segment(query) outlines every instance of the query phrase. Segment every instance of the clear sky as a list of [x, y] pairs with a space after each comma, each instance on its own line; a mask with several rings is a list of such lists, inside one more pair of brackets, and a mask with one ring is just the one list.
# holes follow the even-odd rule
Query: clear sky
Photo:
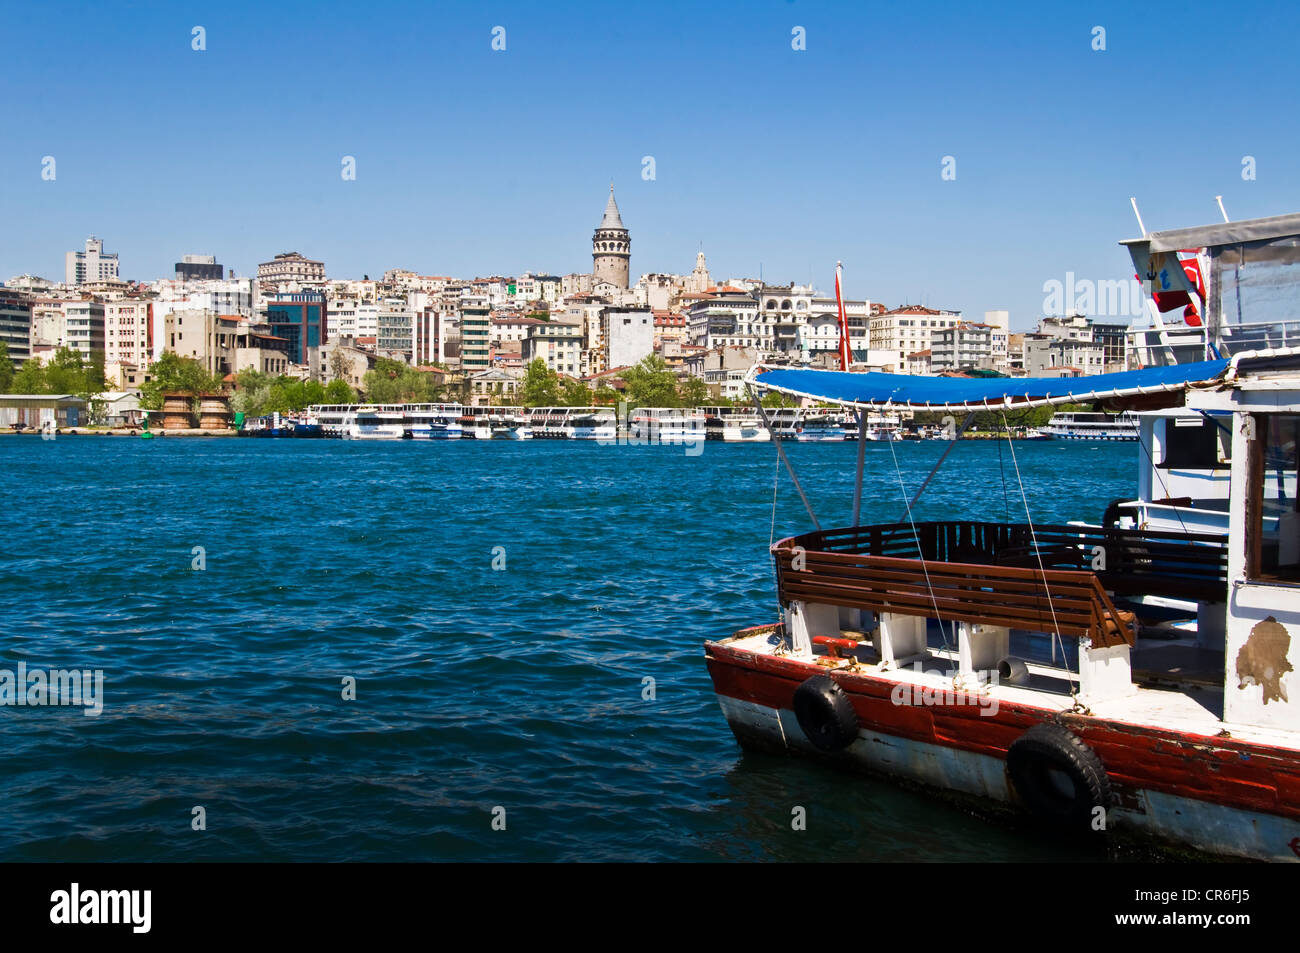
[[[967, 3], [686, 2], [368, 3], [6, 3], [0, 17], [7, 55], [0, 76], [0, 280], [27, 272], [62, 280], [64, 255], [94, 233], [121, 256], [123, 278], [169, 277], [183, 253], [210, 254], [242, 276], [279, 251], [296, 250], [325, 262], [330, 277], [377, 276], [390, 267], [461, 276], [591, 270], [590, 241], [612, 181], [632, 240], [632, 272], [689, 272], [702, 245], [714, 277], [762, 276], [770, 282], [811, 281], [829, 292], [838, 258], [850, 296], [963, 310], [1010, 309], [1014, 328], [1038, 318], [1048, 280], [1128, 278], [1132, 270], [1116, 241], [1137, 233], [1128, 198], [1137, 195], [1148, 230], [1217, 222], [1216, 194], [1234, 219], [1300, 211], [1295, 63], [1300, 24], [1297, 4]], [[341, 178], [343, 156], [355, 156], [355, 181]], [[194, 26], [206, 30], [206, 51], [192, 50]], [[955, 179], [941, 179], [943, 157], [955, 158]], [[55, 158], [55, 179], [41, 179], [44, 156]], [[1244, 156], [1254, 156], [1255, 180], [1242, 179]], [[491, 49], [496, 26], [505, 27], [505, 50]], [[1093, 50], [1095, 26], [1105, 27], [1105, 51]], [[805, 50], [792, 49], [794, 27], [803, 27]], [[643, 178], [645, 156], [654, 157], [654, 179]]]

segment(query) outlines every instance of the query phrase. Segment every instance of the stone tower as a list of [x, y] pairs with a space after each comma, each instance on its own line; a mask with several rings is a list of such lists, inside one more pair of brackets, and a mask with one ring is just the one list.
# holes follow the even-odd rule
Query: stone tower
[[622, 222], [611, 184], [609, 199], [600, 225], [596, 228], [593, 239], [593, 281], [606, 281], [620, 288], [627, 289], [629, 285], [630, 241], [629, 233]]

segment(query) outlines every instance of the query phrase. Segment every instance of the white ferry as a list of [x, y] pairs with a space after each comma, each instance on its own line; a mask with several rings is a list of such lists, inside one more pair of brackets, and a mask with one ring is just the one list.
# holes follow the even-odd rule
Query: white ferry
[[760, 417], [757, 412], [744, 407], [722, 406], [710, 406], [699, 408], [705, 417], [705, 435], [707, 440], [730, 442], [770, 442], [771, 435], [763, 425]]
[[401, 405], [360, 406], [356, 411], [350, 424], [346, 425], [341, 435], [346, 439], [377, 440], [399, 440], [406, 437], [406, 418]]
[[464, 435], [461, 419], [465, 409], [461, 404], [413, 404], [404, 406], [405, 414], [406, 434], [413, 439], [459, 439]]
[[617, 415], [613, 407], [563, 407], [535, 407], [528, 411], [527, 426], [533, 439], [563, 439], [616, 441], [618, 432]]
[[487, 440], [514, 440], [531, 438], [531, 431], [527, 422], [527, 410], [521, 407], [508, 407], [489, 406], [485, 407], [467, 407], [461, 421], [464, 437]]
[[1053, 414], [1048, 423], [1038, 431], [1040, 435], [1053, 439], [1124, 441], [1136, 441], [1139, 435], [1137, 417], [1131, 413], [1110, 414], [1087, 412], [1064, 412]]
[[705, 436], [705, 415], [703, 411], [692, 408], [665, 408], [641, 407], [631, 411], [628, 417], [628, 435], [630, 441], [649, 444], [680, 444], [684, 442], [694, 443]]
[[821, 412], [811, 412], [801, 418], [795, 429], [793, 439], [799, 443], [843, 442], [849, 439], [849, 433], [844, 416], [840, 414]]

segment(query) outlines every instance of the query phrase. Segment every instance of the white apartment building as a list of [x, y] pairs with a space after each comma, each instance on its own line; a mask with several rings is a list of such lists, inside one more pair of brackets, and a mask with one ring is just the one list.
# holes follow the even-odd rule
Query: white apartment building
[[116, 376], [116, 369], [124, 365], [145, 368], [151, 363], [150, 339], [152, 315], [152, 300], [111, 300], [104, 303], [105, 341], [105, 366], [110, 370], [110, 376]]
[[577, 377], [581, 372], [583, 335], [580, 326], [554, 320], [549, 322], [542, 322], [531, 328], [521, 347], [521, 359], [525, 365], [536, 359], [542, 359], [551, 371]]
[[937, 310], [917, 305], [908, 305], [893, 310], [874, 315], [869, 319], [870, 347], [875, 350], [890, 352], [900, 369], [906, 365], [908, 355], [923, 350], [932, 349], [934, 334], [941, 329], [954, 327], [961, 322], [961, 315], [959, 311]]
[[117, 253], [107, 254], [103, 252], [103, 241], [91, 235], [86, 241], [84, 250], [67, 252], [65, 258], [65, 282], [70, 285], [81, 285], [87, 283], [102, 281], [115, 281], [119, 279], [119, 263]]
[[691, 344], [709, 349], [729, 346], [755, 348], [766, 350], [765, 341], [769, 340], [763, 329], [771, 326], [759, 318], [759, 302], [743, 289], [729, 285], [713, 288], [690, 306], [687, 316]]

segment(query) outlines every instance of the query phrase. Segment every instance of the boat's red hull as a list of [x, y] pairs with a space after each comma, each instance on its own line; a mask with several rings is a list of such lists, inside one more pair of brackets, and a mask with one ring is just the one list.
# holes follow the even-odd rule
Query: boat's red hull
[[[899, 748], [893, 760], [880, 761], [867, 745], [856, 758], [854, 748], [834, 755], [916, 781], [945, 786], [944, 770], [952, 771], [952, 788], [1015, 804], [1014, 788], [990, 774], [997, 771], [985, 758], [1004, 763], [1011, 744], [1034, 724], [1057, 719], [1077, 735], [1101, 758], [1115, 794], [1118, 814], [1160, 836], [1184, 841], [1177, 829], [1185, 824], [1252, 825], [1264, 842], [1262, 849], [1233, 850], [1228, 831], [1190, 843], [1201, 848], [1278, 859], [1300, 859], [1300, 757], [1296, 751], [1228, 738], [1179, 733], [1165, 729], [1004, 702], [991, 711], [973, 697], [947, 705], [899, 705], [890, 696], [899, 683], [882, 676], [838, 670], [832, 676], [850, 700], [863, 735]], [[815, 663], [749, 651], [722, 643], [707, 644], [707, 665], [729, 721], [741, 743], [764, 748], [782, 747], [815, 755], [793, 716], [794, 691], [808, 678], [828, 671]], [[1162, 813], [1184, 819], [1143, 821], [1145, 815]], [[982, 772], [984, 780], [967, 784], [961, 776]], [[918, 758], [926, 761], [926, 770], [915, 769]]]

